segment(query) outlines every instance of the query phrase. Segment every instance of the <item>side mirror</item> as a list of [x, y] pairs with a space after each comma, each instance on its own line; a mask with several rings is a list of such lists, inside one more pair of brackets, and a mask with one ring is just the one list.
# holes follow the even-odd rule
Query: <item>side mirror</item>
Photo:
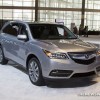
[[27, 40], [27, 36], [25, 35], [19, 35], [18, 34], [17, 39], [20, 40], [26, 41]]

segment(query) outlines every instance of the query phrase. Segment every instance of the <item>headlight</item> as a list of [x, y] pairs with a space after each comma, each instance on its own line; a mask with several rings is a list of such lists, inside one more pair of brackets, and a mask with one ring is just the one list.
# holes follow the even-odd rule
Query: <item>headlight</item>
[[58, 52], [54, 53], [49, 52], [51, 51], [43, 50], [44, 52], [49, 58], [54, 59], [68, 59], [67, 55], [64, 53], [62, 53]]
[[99, 51], [98, 49], [96, 54], [99, 55], [100, 55], [100, 48]]

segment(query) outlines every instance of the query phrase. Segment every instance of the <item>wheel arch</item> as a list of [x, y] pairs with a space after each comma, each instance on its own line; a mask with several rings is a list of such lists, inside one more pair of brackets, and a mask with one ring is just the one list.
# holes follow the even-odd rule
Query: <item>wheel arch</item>
[[40, 62], [37, 56], [33, 54], [29, 54], [26, 60], [26, 68], [28, 71], [28, 63], [31, 58], [34, 57]]

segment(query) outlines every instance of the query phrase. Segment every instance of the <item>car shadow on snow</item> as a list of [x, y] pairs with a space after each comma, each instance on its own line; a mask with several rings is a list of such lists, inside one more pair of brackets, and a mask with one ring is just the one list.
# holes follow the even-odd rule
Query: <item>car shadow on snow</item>
[[[96, 76], [92, 76], [90, 77], [77, 77], [64, 80], [45, 80], [45, 84], [46, 83], [45, 85], [48, 87], [53, 88], [71, 88], [84, 87], [90, 86], [95, 84], [99, 82], [95, 80]], [[16, 63], [10, 62], [7, 64], [10, 65], [19, 70], [25, 73], [26, 74], [28, 74], [26, 70], [26, 69], [19, 65], [14, 64]]]
[[47, 81], [47, 86], [53, 88], [71, 88], [84, 87], [90, 86], [95, 84], [98, 83], [95, 79], [94, 81], [95, 77], [91, 77], [93, 76], [89, 77], [84, 77], [76, 78], [78, 77], [64, 80], [57, 80], [51, 81]]
[[15, 68], [25, 73], [26, 74], [28, 74], [26, 69], [20, 65], [18, 65], [15, 63], [11, 61], [10, 62], [9, 60], [8, 65], [10, 65]]

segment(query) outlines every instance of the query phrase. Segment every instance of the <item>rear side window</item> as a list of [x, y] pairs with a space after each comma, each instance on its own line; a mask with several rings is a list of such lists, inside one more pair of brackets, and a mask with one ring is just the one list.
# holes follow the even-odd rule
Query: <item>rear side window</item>
[[17, 36], [18, 34], [19, 26], [16, 24], [8, 24], [3, 30], [4, 33], [14, 36]]

